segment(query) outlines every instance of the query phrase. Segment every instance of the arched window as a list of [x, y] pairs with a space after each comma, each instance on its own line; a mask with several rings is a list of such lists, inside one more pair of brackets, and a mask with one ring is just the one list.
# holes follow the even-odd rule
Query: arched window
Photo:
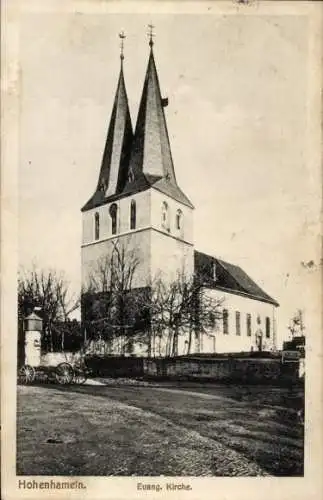
[[136, 227], [136, 204], [135, 200], [133, 200], [131, 201], [130, 210], [130, 229], [135, 229]]
[[251, 336], [252, 332], [251, 318], [251, 314], [249, 312], [246, 317], [247, 336]]
[[271, 328], [270, 322], [270, 318], [268, 317], [266, 317], [265, 328], [266, 334], [266, 338], [270, 338]]
[[178, 230], [182, 229], [182, 212], [179, 208], [176, 213], [176, 229]]
[[112, 227], [112, 235], [116, 234], [117, 232], [117, 212], [118, 208], [116, 204], [115, 203], [111, 205], [109, 211], [111, 219]]
[[223, 334], [229, 334], [229, 313], [227, 309], [223, 309]]
[[162, 207], [162, 227], [168, 231], [170, 230], [169, 225], [169, 221], [168, 204], [165, 202], [163, 202]]
[[241, 335], [241, 320], [240, 322], [241, 316], [239, 311], [236, 311], [236, 335]]
[[99, 214], [97, 211], [94, 216], [94, 228], [95, 240], [98, 240], [100, 237], [100, 219]]

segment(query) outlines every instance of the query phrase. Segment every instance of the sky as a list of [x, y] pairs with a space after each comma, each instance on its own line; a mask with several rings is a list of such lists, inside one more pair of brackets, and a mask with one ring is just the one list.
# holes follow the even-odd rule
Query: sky
[[163, 96], [169, 98], [166, 117], [178, 184], [195, 206], [195, 248], [241, 266], [262, 288], [280, 303], [278, 325], [280, 337], [286, 337], [288, 320], [297, 308], [304, 308], [306, 321], [306, 295], [304, 291], [308, 275], [318, 264], [313, 248], [318, 214], [318, 186], [308, 161], [307, 125], [308, 115], [308, 48], [309, 26], [307, 16], [273, 15], [175, 14], [85, 14], [72, 13], [26, 13], [21, 19], [20, 72], [21, 76], [19, 178], [19, 262], [25, 269], [35, 265], [64, 271], [73, 291], [79, 291], [80, 284], [81, 208], [92, 194], [96, 185], [120, 67], [118, 34], [122, 29], [126, 32], [124, 71], [133, 126], [135, 122], [149, 54], [147, 23], [155, 24], [154, 53]]

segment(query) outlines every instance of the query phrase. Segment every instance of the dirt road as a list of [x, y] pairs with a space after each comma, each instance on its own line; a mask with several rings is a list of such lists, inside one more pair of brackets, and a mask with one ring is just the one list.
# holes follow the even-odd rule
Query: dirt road
[[297, 422], [293, 394], [283, 394], [279, 389], [234, 387], [183, 387], [101, 386], [95, 385], [62, 387], [49, 385], [18, 387], [17, 452], [17, 473], [32, 475], [128, 475], [207, 476], [303, 475], [303, 427]]

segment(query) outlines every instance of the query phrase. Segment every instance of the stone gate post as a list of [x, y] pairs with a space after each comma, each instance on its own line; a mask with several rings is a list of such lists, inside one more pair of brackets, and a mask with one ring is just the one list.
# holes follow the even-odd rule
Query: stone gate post
[[25, 365], [36, 367], [40, 366], [41, 354], [41, 337], [43, 324], [43, 320], [33, 311], [29, 316], [26, 317], [24, 322], [25, 330]]

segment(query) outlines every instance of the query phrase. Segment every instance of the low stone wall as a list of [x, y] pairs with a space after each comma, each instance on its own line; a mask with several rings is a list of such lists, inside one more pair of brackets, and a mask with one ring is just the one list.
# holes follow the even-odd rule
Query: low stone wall
[[86, 365], [92, 372], [93, 376], [108, 377], [131, 377], [129, 378], [143, 377], [144, 373], [144, 363], [143, 358], [135, 357], [127, 357], [123, 356], [117, 357], [113, 356], [87, 355], [85, 358]]
[[293, 382], [298, 380], [298, 363], [282, 364], [280, 359], [266, 358], [261, 359], [245, 358], [240, 359], [227, 357], [229, 358], [202, 359], [198, 358], [164, 358], [144, 360], [144, 374], [148, 377], [160, 377], [174, 379], [190, 379], [216, 381], [222, 381], [248, 383], [258, 383]]
[[[282, 363], [280, 357], [257, 358], [235, 357], [231, 356], [211, 358], [192, 357], [160, 358], [150, 358], [101, 355], [87, 355], [85, 359], [88, 367], [92, 372], [93, 376], [110, 377], [128, 377], [133, 378], [144, 377], [156, 379], [166, 379], [210, 381], [241, 383], [285, 383], [296, 382], [300, 377], [299, 362], [287, 363]], [[69, 352], [53, 352], [41, 356], [41, 366], [56, 366], [63, 362], [75, 363], [78, 354]]]

